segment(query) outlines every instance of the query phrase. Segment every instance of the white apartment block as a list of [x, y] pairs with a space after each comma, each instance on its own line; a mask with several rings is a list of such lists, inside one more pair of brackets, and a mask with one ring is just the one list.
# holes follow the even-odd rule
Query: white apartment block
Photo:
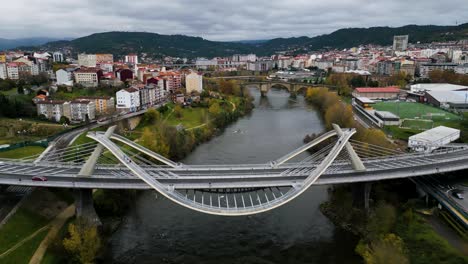
[[138, 56], [139, 55], [134, 54], [130, 54], [125, 56], [125, 63], [136, 65], [139, 63]]
[[80, 121], [93, 120], [95, 119], [96, 107], [95, 102], [92, 100], [75, 100], [71, 102], [70, 101], [71, 116], [71, 120], [74, 121]]
[[138, 110], [140, 107], [140, 93], [138, 89], [131, 87], [131, 88], [121, 90], [116, 93], [117, 103], [117, 109], [127, 110], [134, 111]]
[[0, 79], [6, 79], [8, 78], [7, 71], [7, 65], [4, 63], [0, 63]]
[[420, 77], [424, 78], [428, 78], [429, 77], [429, 73], [434, 70], [455, 70], [458, 65], [459, 64], [449, 63], [428, 63], [426, 64], [422, 64], [420, 67]]
[[66, 69], [61, 69], [56, 72], [57, 85], [60, 85], [73, 86], [74, 83], [73, 78], [74, 80], [74, 75], [73, 73], [74, 69], [72, 68], [68, 68]]
[[19, 78], [19, 68], [18, 64], [14, 63], [8, 63], [6, 68], [7, 70], [7, 74], [8, 78], [14, 80], [18, 80]]
[[70, 119], [70, 103], [65, 101], [54, 101], [50, 100], [52, 101], [41, 101], [36, 103], [37, 110], [37, 114], [39, 115], [43, 115], [48, 119], [54, 120], [55, 122], [59, 122], [61, 117], [65, 116]]
[[189, 94], [194, 91], [200, 93], [203, 91], [203, 76], [200, 74], [196, 72], [193, 71], [185, 77], [186, 89], [186, 93]]
[[80, 66], [91, 67], [96, 67], [97, 61], [96, 54], [78, 54], [78, 63]]
[[53, 55], [53, 61], [56, 62], [63, 62], [64, 60], [64, 58], [63, 53], [59, 52], [54, 52]]
[[86, 87], [97, 87], [99, 83], [99, 70], [93, 69], [80, 69], [76, 71], [75, 70], [74, 76], [75, 74], [75, 79], [76, 83], [80, 84]]

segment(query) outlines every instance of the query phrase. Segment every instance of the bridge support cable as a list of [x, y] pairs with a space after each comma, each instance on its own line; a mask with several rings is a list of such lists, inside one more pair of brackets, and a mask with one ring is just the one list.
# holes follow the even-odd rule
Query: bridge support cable
[[[160, 182], [152, 176], [143, 168], [133, 161], [114, 143], [110, 139], [99, 133], [91, 133], [87, 136], [95, 140], [107, 149], [111, 153], [134, 174], [154, 189], [172, 201], [186, 207], [200, 212], [217, 215], [234, 216], [255, 214], [271, 210], [289, 202], [301, 194], [317, 180], [333, 162], [343, 149], [350, 138], [356, 131], [354, 129], [344, 131], [330, 151], [326, 156], [309, 175], [305, 180], [294, 180], [293, 178], [289, 184], [289, 189], [284, 194], [274, 199], [265, 194], [265, 200], [261, 199], [257, 189], [254, 202], [250, 193], [248, 195], [252, 204], [242, 207], [238, 207], [237, 201], [229, 201], [229, 199], [239, 199], [234, 194], [231, 198], [226, 190], [218, 194], [213, 200], [218, 202], [212, 204], [211, 196], [215, 193], [210, 193], [210, 205], [199, 202], [206, 199], [197, 199], [195, 195], [188, 195], [189, 190], [194, 191], [199, 188], [200, 184], [194, 184], [189, 181], [182, 185], [185, 187], [178, 190], [173, 184], [169, 183], [164, 184]], [[217, 189], [216, 183], [205, 182], [209, 189]], [[247, 180], [244, 187], [254, 187]], [[182, 192], [185, 188], [185, 194]]]
[[165, 164], [174, 168], [178, 167], [181, 165], [173, 161], [142, 146], [133, 142], [133, 141], [126, 139], [126, 138], [116, 134], [111, 134], [111, 138], [127, 145], [151, 157]]
[[312, 141], [297, 149], [272, 162], [272, 166], [275, 168], [295, 157], [300, 154], [317, 145], [333, 136], [337, 135], [337, 131], [330, 131], [320, 136]]

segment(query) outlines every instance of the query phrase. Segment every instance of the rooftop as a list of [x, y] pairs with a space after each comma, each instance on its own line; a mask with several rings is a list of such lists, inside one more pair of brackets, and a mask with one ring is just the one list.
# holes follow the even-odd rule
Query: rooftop
[[400, 91], [399, 87], [397, 86], [390, 86], [388, 87], [360, 87], [355, 89], [357, 92], [362, 93], [399, 93]]
[[439, 126], [434, 128], [415, 135], [409, 137], [409, 140], [413, 140], [424, 141], [432, 142], [437, 141], [456, 134], [461, 132], [460, 131], [460, 130], [443, 126]]

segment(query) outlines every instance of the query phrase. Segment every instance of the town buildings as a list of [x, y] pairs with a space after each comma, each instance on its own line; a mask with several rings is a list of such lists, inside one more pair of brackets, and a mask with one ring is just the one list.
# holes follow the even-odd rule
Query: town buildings
[[48, 119], [52, 120], [59, 123], [61, 118], [64, 117], [73, 122], [82, 122], [92, 120], [94, 120], [96, 116], [96, 110], [95, 102], [91, 100], [81, 99], [76, 99], [72, 101], [54, 100], [43, 100], [36, 102], [37, 113], [39, 116], [43, 115]]
[[193, 71], [191, 71], [191, 73], [187, 75], [186, 74], [185, 81], [186, 89], [186, 93], [189, 94], [193, 92], [196, 92], [201, 93], [203, 89], [203, 75], [197, 72]]
[[97, 68], [79, 68], [81, 69], [74, 71], [75, 79], [76, 83], [82, 85], [86, 87], [97, 87], [99, 84], [101, 78], [102, 78], [103, 74], [102, 70]]
[[125, 63], [133, 65], [135, 65], [139, 64], [138, 55], [136, 54], [130, 54], [125, 56]]
[[407, 35], [402, 35], [398, 36], [394, 36], [393, 41], [393, 50], [396, 51], [403, 51], [407, 49], [408, 45], [409, 36]]
[[56, 62], [64, 62], [65, 60], [64, 61], [64, 57], [63, 53], [59, 52], [54, 52], [52, 56], [53, 56], [53, 61]]
[[90, 67], [96, 67], [97, 63], [97, 61], [96, 54], [78, 54], [78, 62], [79, 66]]
[[57, 85], [60, 85], [73, 86], [74, 82], [74, 74], [75, 68], [64, 68], [66, 69], [61, 69], [56, 72], [56, 75]]
[[141, 106], [140, 95], [139, 89], [132, 87], [129, 88], [120, 90], [116, 94], [117, 102], [116, 106], [117, 110], [137, 111], [140, 107]]
[[95, 106], [95, 110], [97, 114], [107, 114], [111, 113], [115, 111], [115, 102], [114, 97], [108, 96], [84, 96], [76, 98], [76, 100], [83, 100], [94, 101]]
[[357, 88], [353, 91], [353, 95], [355, 98], [360, 97], [364, 97], [370, 99], [397, 99], [400, 93], [400, 91], [399, 87], [395, 86], [391, 86], [387, 87], [363, 87]]

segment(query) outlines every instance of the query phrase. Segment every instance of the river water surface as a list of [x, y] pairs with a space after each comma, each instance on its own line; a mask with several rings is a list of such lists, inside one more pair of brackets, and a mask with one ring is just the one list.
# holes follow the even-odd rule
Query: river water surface
[[[121, 263], [361, 263], [360, 258], [354, 254], [356, 239], [349, 234], [336, 229], [319, 210], [319, 205], [328, 199], [326, 186], [313, 186], [293, 201], [272, 211], [252, 216], [234, 217], [213, 216], [193, 211], [170, 202], [153, 191], [147, 191], [138, 197], [133, 207], [125, 217], [120, 227], [113, 236], [109, 245], [112, 256], [112, 262]], [[287, 91], [271, 89], [266, 98], [261, 98], [257, 90], [250, 90], [255, 98], [255, 108], [251, 115], [242, 118], [227, 128], [223, 134], [200, 146], [182, 162], [188, 164], [209, 164], [262, 163], [276, 159], [302, 145], [302, 140], [305, 134], [322, 132], [324, 127], [318, 113], [312, 108], [306, 105], [302, 96], [291, 100]]]

